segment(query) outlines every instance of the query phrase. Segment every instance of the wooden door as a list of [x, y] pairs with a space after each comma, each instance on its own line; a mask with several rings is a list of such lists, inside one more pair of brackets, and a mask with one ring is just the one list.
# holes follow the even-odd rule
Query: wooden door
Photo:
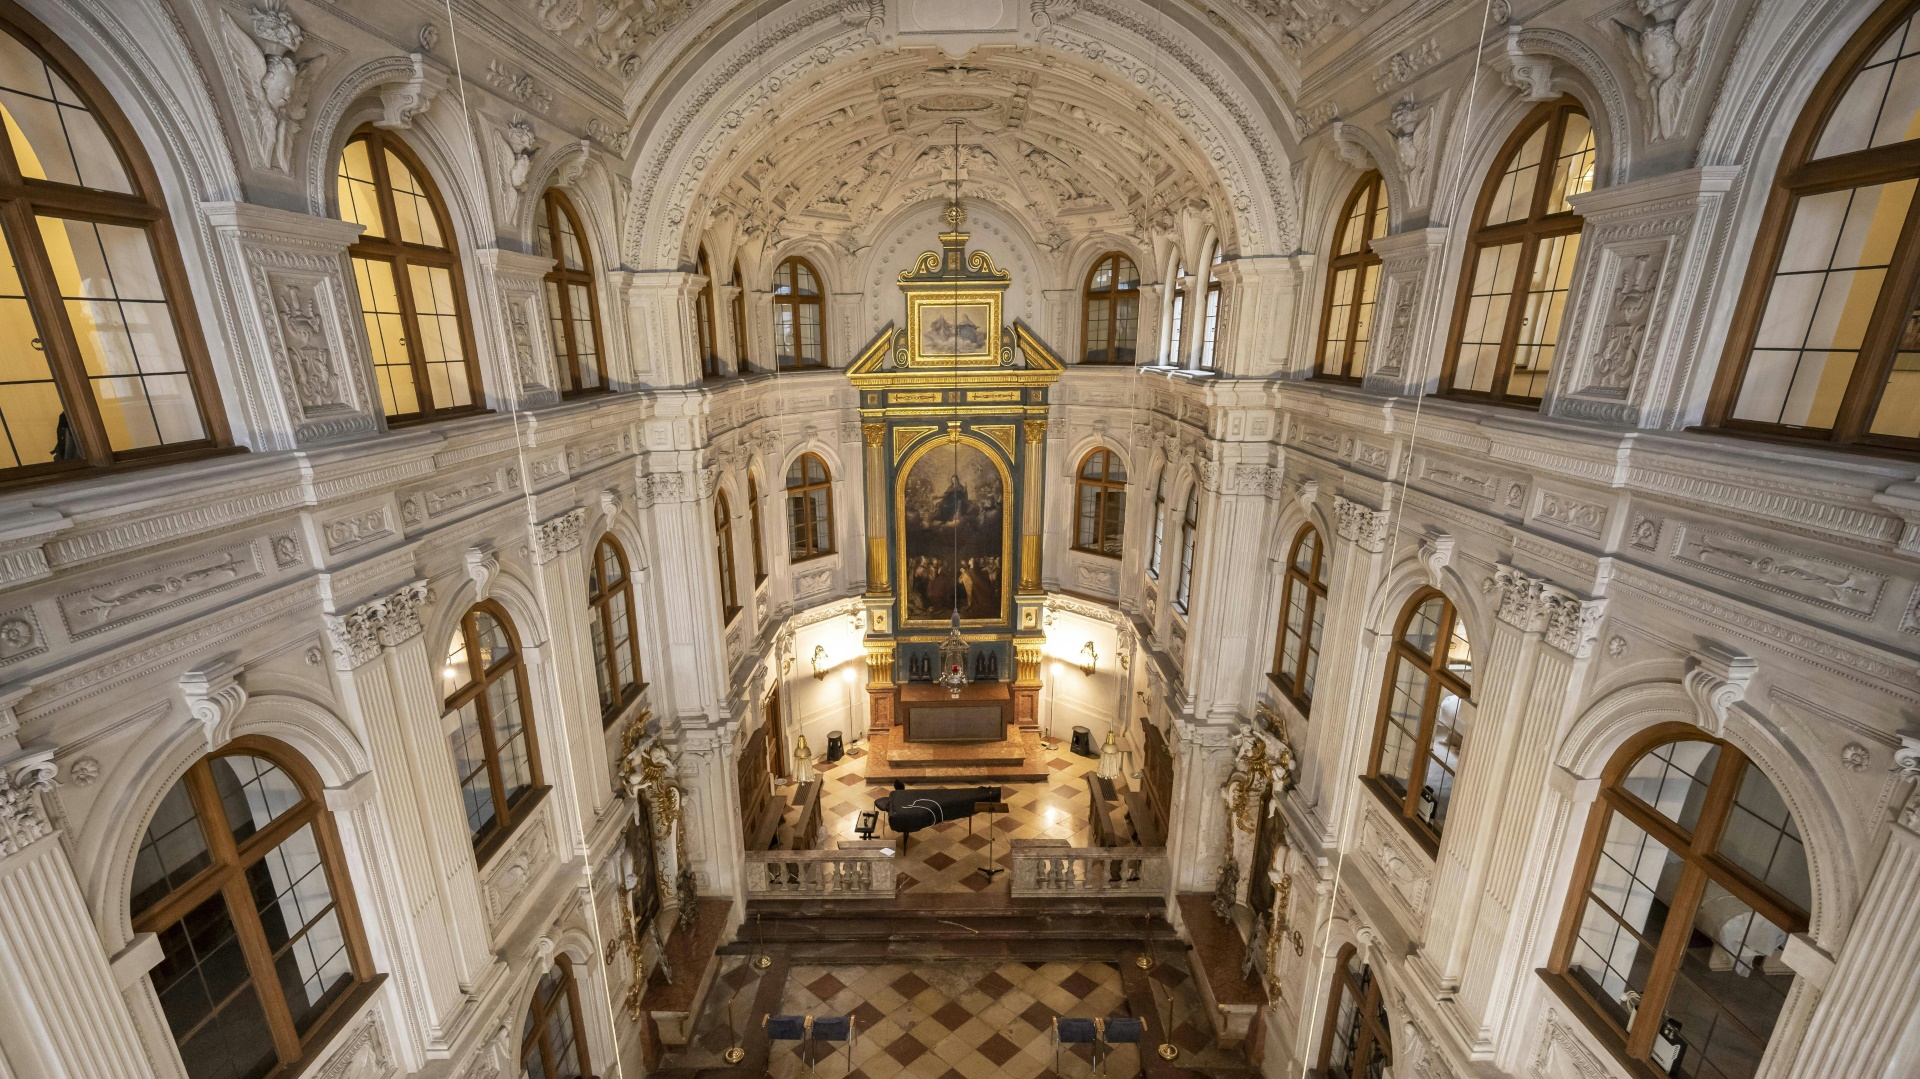
[[[770, 770], [771, 774], [781, 780], [789, 778], [789, 751], [784, 736], [782, 725], [779, 691], [777, 684], [770, 692], [763, 706], [764, 720], [763, 727], [767, 734]], [[811, 747], [817, 755], [823, 747]]]

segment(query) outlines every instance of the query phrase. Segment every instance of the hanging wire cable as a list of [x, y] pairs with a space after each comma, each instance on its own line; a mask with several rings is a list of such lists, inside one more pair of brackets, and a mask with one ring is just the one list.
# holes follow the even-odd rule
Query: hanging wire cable
[[[444, 0], [455, 81], [458, 86], [462, 123], [474, 169], [489, 217], [497, 217], [475, 136], [474, 118], [468, 100], [467, 85], [461, 60], [459, 31], [451, 0]], [[507, 398], [522, 492], [529, 528], [537, 524], [538, 506], [533, 497], [527, 439], [520, 420], [526, 407], [522, 385], [520, 393]], [[587, 965], [601, 973], [602, 1003], [606, 1014], [609, 1052], [615, 1075], [624, 1078], [624, 1061], [619, 1050], [619, 1031], [606, 964], [596, 961]], [[608, 954], [599, 920], [599, 906], [593, 862], [588, 858], [582, 868], [583, 883], [587, 896], [585, 921], [593, 944], [595, 961]], [[557, 664], [547, 664], [550, 699], [556, 705], [565, 699]], [[569, 726], [563, 722], [552, 725], [559, 731], [563, 759], [573, 760]], [[636, 959], [632, 975], [637, 981], [645, 975]], [[621, 912], [629, 921], [629, 932], [633, 932], [631, 908]]]
[[[1414, 454], [1417, 448], [1423, 408], [1434, 353], [1431, 348], [1419, 374], [1406, 451], [1400, 462], [1399, 490], [1388, 509], [1390, 522], [1387, 558], [1374, 589], [1383, 588], [1391, 577], [1394, 557], [1401, 535]], [[1338, 852], [1323, 925], [1318, 946], [1319, 962], [1312, 988], [1317, 994], [1320, 986], [1328, 984], [1328, 946], [1331, 940], [1333, 917], [1337, 905], [1348, 844], [1342, 843]], [[1483, 0], [1482, 20], [1469, 81], [1469, 93], [1460, 126], [1463, 135], [1470, 137], [1477, 104], [1477, 94], [1493, 0]], [[1307, 1057], [1303, 1052], [1300, 1077], [1306, 1079], [1309, 1068]], [[1319, 1007], [1319, 1002], [1301, 1014], [1311, 1016]], [[1298, 1031], [1294, 1043], [1299, 1044]]]

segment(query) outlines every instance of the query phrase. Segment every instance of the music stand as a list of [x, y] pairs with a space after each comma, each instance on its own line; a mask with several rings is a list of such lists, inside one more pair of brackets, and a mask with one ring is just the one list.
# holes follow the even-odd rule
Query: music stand
[[1000, 873], [1006, 871], [996, 865], [994, 849], [994, 823], [993, 814], [997, 812], [1004, 813], [1009, 811], [1009, 804], [1003, 801], [977, 803], [976, 808], [986, 811], [989, 816], [988, 830], [989, 834], [989, 848], [987, 865], [976, 870], [985, 874], [990, 882]]

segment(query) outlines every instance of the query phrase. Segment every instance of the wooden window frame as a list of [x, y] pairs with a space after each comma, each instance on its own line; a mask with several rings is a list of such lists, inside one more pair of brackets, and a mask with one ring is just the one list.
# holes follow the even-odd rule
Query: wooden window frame
[[[613, 723], [627, 706], [646, 689], [638, 644], [639, 628], [632, 584], [632, 571], [623, 546], [609, 533], [601, 537], [592, 551], [595, 568], [599, 566], [601, 549], [611, 550], [621, 570], [620, 582], [610, 588], [606, 585], [603, 572], [596, 577], [601, 581], [599, 592], [589, 591], [589, 615], [600, 625], [606, 666], [611, 684], [607, 685], [613, 703], [602, 711], [603, 729]], [[614, 629], [614, 604], [625, 604], [628, 628], [628, 645], [634, 678], [633, 689], [624, 693], [618, 684]]]
[[1390, 1031], [1379, 1023], [1382, 1000], [1380, 980], [1367, 965], [1362, 965], [1369, 975], [1364, 987], [1348, 971], [1348, 962], [1358, 952], [1354, 945], [1346, 944], [1337, 953], [1323, 1026], [1320, 1051], [1317, 1058], [1317, 1072], [1323, 1077], [1330, 1077], [1331, 1056], [1343, 994], [1352, 994], [1361, 1023], [1360, 1036], [1354, 1043], [1355, 1058], [1347, 1072], [1348, 1077], [1363, 1076], [1373, 1060], [1372, 1049], [1382, 1050], [1385, 1066], [1391, 1067], [1393, 1058]]
[[[110, 93], [81, 59], [35, 18], [9, 0], [0, 0], [0, 32], [8, 33], [62, 77], [100, 123], [134, 192], [125, 194], [22, 177], [11, 146], [0, 144], [0, 222], [13, 249], [21, 283], [59, 399], [81, 451], [80, 459], [39, 463], [0, 471], [0, 489], [87, 477], [226, 452], [242, 452], [232, 441], [200, 323], [182, 308], [196, 303], [157, 176], [139, 138]], [[138, 228], [146, 234], [205, 438], [139, 449], [113, 450], [88, 381], [87, 368], [35, 219], [42, 215]]]
[[[827, 321], [825, 317], [825, 283], [819, 272], [809, 260], [801, 256], [790, 256], [779, 263], [775, 272], [775, 290], [773, 298], [776, 328], [780, 309], [784, 306], [792, 308], [793, 325], [795, 329], [795, 361], [792, 365], [781, 364], [778, 357], [778, 343], [776, 339], [776, 368], [782, 370], [826, 369], [830, 366], [827, 361], [828, 347]], [[820, 355], [817, 362], [806, 362], [800, 336], [801, 308], [810, 307], [816, 310], [820, 334]], [[781, 277], [794, 266], [805, 267], [812, 277], [817, 291], [812, 295], [803, 295], [798, 292], [797, 285], [790, 286], [789, 293], [782, 295], [778, 291], [782, 284]]]
[[1190, 596], [1197, 541], [1198, 521], [1198, 485], [1197, 480], [1190, 488], [1186, 507], [1183, 511], [1181, 543], [1181, 560], [1173, 605], [1183, 617], [1189, 613]]
[[760, 497], [757, 487], [757, 477], [750, 471], [747, 478], [749, 510], [750, 542], [753, 565], [753, 582], [756, 587], [767, 579], [760, 505]]
[[[561, 976], [560, 992], [555, 993], [556, 999], [564, 992], [574, 1030], [574, 1048], [581, 1077], [593, 1076], [583, 1011], [580, 1004], [578, 985], [571, 957], [563, 952], [555, 956], [554, 964]], [[540, 1054], [544, 1076], [559, 1075], [547, 1025], [552, 1010], [549, 1002], [542, 1002], [537, 981], [529, 1008], [532, 1039], [521, 1047], [521, 1076], [526, 1074], [525, 1060], [531, 1050]]]
[[695, 317], [697, 346], [700, 356], [702, 375], [705, 379], [719, 379], [725, 377], [717, 347], [717, 328], [714, 299], [715, 282], [706, 250], [702, 246], [697, 253], [697, 272], [704, 278], [703, 283], [695, 299]]
[[[1081, 363], [1085, 365], [1130, 367], [1137, 363], [1141, 289], [1137, 264], [1123, 252], [1110, 250], [1094, 260], [1083, 281], [1082, 314]], [[1096, 299], [1109, 301], [1108, 360], [1094, 360], [1087, 358], [1091, 350], [1091, 324], [1092, 304]], [[1123, 361], [1116, 358], [1118, 351], [1118, 305], [1121, 299], [1130, 297], [1134, 300], [1134, 340], [1129, 349], [1134, 358]], [[1110, 280], [1114, 283], [1106, 289], [1095, 289], [1093, 282], [1101, 266], [1111, 264]], [[1135, 283], [1130, 289], [1119, 287], [1120, 267], [1123, 262], [1129, 270]]]
[[[554, 284], [560, 307], [559, 318], [562, 326], [565, 361], [569, 368], [572, 389], [562, 391], [562, 396], [568, 398], [608, 392], [607, 355], [604, 347], [594, 274], [594, 266], [585, 230], [569, 196], [560, 188], [549, 188], [543, 195], [542, 213], [546, 216], [555, 266], [542, 277], [544, 282]], [[588, 319], [593, 336], [594, 355], [600, 367], [596, 386], [583, 386], [579, 368], [580, 344], [577, 339], [570, 287], [574, 285], [584, 285], [589, 303]], [[568, 270], [560, 240], [560, 224], [563, 217], [571, 228], [580, 249], [582, 270]]]
[[715, 516], [717, 567], [720, 577], [720, 583], [723, 624], [730, 624], [740, 611], [729, 502], [724, 491], [716, 491]]
[[[1524, 117], [1500, 149], [1480, 188], [1462, 261], [1456, 303], [1437, 392], [1439, 396], [1483, 402], [1504, 407], [1537, 410], [1545, 398], [1509, 396], [1506, 392], [1526, 310], [1525, 300], [1538, 248], [1542, 241], [1583, 232], [1584, 218], [1573, 209], [1546, 214], [1553, 187], [1553, 164], [1558, 158], [1567, 117], [1576, 112], [1591, 123], [1591, 117], [1575, 97], [1565, 95], [1537, 106]], [[1471, 302], [1474, 276], [1480, 252], [1517, 241], [1521, 244], [1492, 383], [1486, 392], [1453, 389], [1452, 385], [1461, 351], [1461, 337]], [[1526, 218], [1491, 226], [1484, 222], [1509, 162], [1535, 131], [1545, 126], [1541, 163]], [[1554, 362], [1556, 373], [1563, 358], [1556, 354]]]
[[[506, 843], [521, 823], [535, 815], [549, 788], [544, 781], [522, 644], [511, 618], [497, 602], [489, 600], [472, 605], [462, 614], [458, 632], [462, 633], [471, 681], [443, 699], [443, 715], [454, 712], [473, 701], [495, 813], [490, 830], [471, 835], [478, 865], [484, 866]], [[515, 679], [529, 765], [529, 785], [516, 801], [508, 801], [486, 688], [509, 674]], [[493, 617], [508, 636], [512, 653], [483, 671], [479, 666], [477, 615], [483, 611]]]
[[[1275, 658], [1270, 680], [1305, 715], [1310, 714], [1312, 697], [1303, 689], [1308, 653], [1307, 642], [1315, 614], [1327, 603], [1327, 588], [1325, 580], [1326, 543], [1323, 536], [1312, 523], [1301, 526], [1288, 550], [1285, 566], [1275, 645]], [[1302, 634], [1297, 654], [1291, 658], [1285, 653], [1288, 612], [1296, 588], [1304, 589], [1306, 598], [1303, 609]], [[1298, 552], [1310, 536], [1315, 541], [1309, 572], [1303, 574], [1297, 567]]]
[[[1790, 933], [1804, 933], [1811, 921], [1807, 912], [1716, 852], [1747, 769], [1760, 767], [1731, 743], [1710, 737], [1693, 723], [1668, 722], [1654, 725], [1631, 738], [1615, 752], [1602, 772], [1600, 793], [1590, 808], [1548, 966], [1539, 972], [1601, 1042], [1640, 1079], [1664, 1076], [1648, 1059], [1691, 933], [1685, 930], [1694, 923], [1707, 883], [1717, 884], [1774, 925]], [[1663, 924], [1675, 931], [1662, 933], [1631, 1030], [1624, 1029], [1569, 971], [1581, 922], [1611, 820], [1616, 812], [1683, 861], [1682, 875]], [[1689, 741], [1719, 746], [1720, 753], [1692, 833], [1622, 788], [1637, 761], [1666, 744]]]
[[745, 285], [737, 258], [732, 265], [732, 284], [734, 291], [729, 303], [729, 307], [737, 373], [744, 374], [750, 371], [746, 310]]
[[[274, 1041], [280, 1062], [267, 1079], [296, 1075], [309, 1063], [305, 1054], [331, 1040], [345, 1014], [359, 1005], [364, 991], [379, 979], [365, 938], [349, 872], [331, 812], [325, 808], [323, 781], [305, 758], [280, 741], [243, 734], [194, 762], [178, 782], [185, 786], [212, 864], [176, 887], [132, 920], [134, 933], [161, 933], [218, 893], [222, 895], [253, 986]], [[268, 940], [245, 871], [310, 824], [347, 948], [353, 979], [315, 1019], [302, 1039], [284, 996]], [[299, 787], [303, 799], [243, 841], [236, 844], [209, 767], [212, 760], [232, 756], [252, 756], [271, 762]]]
[[[1355, 205], [1364, 203], [1361, 223], [1364, 233], [1356, 251], [1343, 254], [1336, 253], [1329, 260], [1323, 298], [1319, 345], [1315, 359], [1315, 378], [1331, 381], [1359, 383], [1366, 372], [1354, 370], [1354, 349], [1359, 340], [1362, 301], [1368, 270], [1384, 265], [1382, 259], [1372, 248], [1371, 230], [1375, 214], [1387, 208], [1387, 195], [1381, 173], [1371, 169], [1360, 177], [1344, 202], [1336, 220], [1331, 248], [1337, 253]], [[1356, 287], [1341, 334], [1344, 345], [1344, 371], [1329, 371], [1325, 362], [1329, 345], [1333, 342], [1334, 291], [1340, 273], [1353, 270]]]
[[[794, 465], [800, 465], [803, 482], [798, 487], [790, 484], [785, 487], [788, 509], [790, 563], [796, 564], [836, 553], [832, 471], [820, 455], [809, 452], [800, 455], [788, 470], [790, 476]], [[819, 517], [814, 514], [811, 492], [825, 491], [827, 533], [829, 545], [823, 549], [814, 547], [814, 538]], [[792, 537], [796, 509], [804, 520], [806, 541], [804, 547], [794, 547]], [[805, 482], [804, 464], [809, 459], [818, 462], [825, 479], [817, 482]]]
[[[1110, 502], [1118, 500], [1124, 539], [1124, 510], [1127, 486], [1127, 480], [1111, 480], [1111, 475], [1116, 463], [1124, 473], [1125, 467], [1116, 451], [1103, 447], [1096, 447], [1084, 456], [1075, 471], [1073, 550], [1088, 554], [1117, 560], [1122, 557], [1123, 550], [1108, 551], [1097, 546]], [[1094, 491], [1093, 523], [1096, 546], [1084, 546], [1079, 542], [1087, 514], [1084, 492], [1089, 489]], [[1100, 479], [1085, 478], [1084, 471], [1097, 455], [1104, 455]]]
[[1705, 426], [1731, 434], [1802, 444], [1823, 444], [1854, 452], [1901, 456], [1920, 454], [1920, 439], [1873, 435], [1867, 429], [1882, 398], [1906, 317], [1920, 295], [1920, 193], [1910, 206], [1831, 431], [1737, 419], [1732, 416], [1792, 222], [1793, 212], [1801, 196], [1920, 177], [1920, 138], [1816, 160], [1809, 159], [1858, 69], [1896, 28], [1915, 14], [1915, 3], [1885, 3], [1855, 32], [1821, 76], [1791, 131], [1773, 179], [1706, 410]]
[[[363, 232], [347, 250], [348, 258], [384, 262], [392, 268], [419, 412], [384, 417], [389, 427], [426, 423], [450, 416], [485, 413], [485, 386], [482, 380], [457, 235], [443, 196], [421, 159], [403, 139], [368, 122], [354, 132], [343, 146], [366, 139], [384, 236], [374, 237]], [[426, 359], [419, 343], [422, 335], [408, 268], [413, 265], [449, 270], [455, 312], [473, 404], [446, 408], [433, 405]], [[392, 151], [418, 178], [446, 246], [443, 250], [400, 240], [399, 220], [385, 154], [380, 151]]]
[[[1404, 605], [1395, 626], [1383, 679], [1367, 770], [1362, 779], [1430, 855], [1437, 855], [1444, 824], [1438, 829], [1419, 819], [1420, 796], [1428, 766], [1442, 688], [1449, 690], [1464, 703], [1472, 703], [1472, 686], [1446, 669], [1446, 653], [1462, 615], [1450, 597], [1438, 589], [1421, 588]], [[1426, 694], [1421, 707], [1420, 727], [1414, 739], [1413, 760], [1405, 795], [1395, 792], [1379, 774], [1398, 668], [1401, 662], [1412, 662], [1428, 675]], [[1421, 607], [1435, 597], [1443, 603], [1436, 643], [1437, 656], [1425, 657], [1406, 641], [1407, 628]]]

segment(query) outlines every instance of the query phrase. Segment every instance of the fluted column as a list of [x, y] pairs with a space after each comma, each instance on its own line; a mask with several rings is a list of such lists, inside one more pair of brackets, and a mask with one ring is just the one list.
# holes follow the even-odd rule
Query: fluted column
[[63, 846], [40, 805], [40, 796], [54, 786], [55, 770], [50, 751], [20, 753], [0, 762], [0, 971], [0, 1059], [14, 1076], [50, 1079], [100, 1079], [150, 1076], [152, 1072]]
[[[1920, 920], [1913, 917], [1915, 897], [1920, 892], [1920, 796], [1918, 789], [1897, 821], [1891, 824], [1885, 847], [1851, 925], [1790, 1073], [1793, 1079], [1822, 1079], [1844, 1076], [1854, 1079], [1893, 1079], [1913, 1075], [1920, 1062]], [[1920, 760], [1911, 741], [1896, 758], [1911, 773], [1920, 773]], [[1812, 963], [1797, 965], [1805, 975]]]
[[586, 558], [593, 552], [582, 552], [585, 511], [577, 507], [532, 526], [532, 554], [536, 569], [536, 585], [551, 631], [545, 657], [557, 676], [555, 688], [560, 707], [555, 725], [566, 728], [565, 746], [574, 781], [566, 793], [577, 805], [577, 824], [583, 836], [612, 800], [612, 775], [603, 746], [597, 672], [589, 622]]
[[369, 864], [391, 867], [394, 888], [363, 900], [371, 905], [392, 903], [397, 909], [382, 910], [378, 923], [391, 928], [392, 975], [398, 983], [400, 1000], [411, 1021], [401, 1029], [423, 1031], [430, 1043], [447, 1035], [462, 996], [449, 925], [426, 829], [425, 784], [408, 781], [417, 774], [413, 731], [401, 721], [391, 670], [384, 657], [383, 630], [394, 615], [417, 626], [416, 606], [424, 600], [427, 584], [423, 579], [402, 587], [398, 592], [326, 618], [344, 711], [367, 744], [378, 785], [378, 828], [369, 836]]
[[427, 596], [423, 581], [389, 597], [389, 614], [378, 630], [384, 663], [392, 689], [396, 725], [405, 737], [409, 758], [405, 775], [417, 793], [426, 839], [427, 856], [440, 892], [439, 908], [450, 930], [452, 961], [462, 991], [477, 987], [493, 958], [478, 889], [474, 851], [452, 765], [451, 751], [441, 732], [444, 702], [439, 692], [439, 664], [431, 654], [417, 615]]
[[864, 439], [865, 541], [867, 556], [867, 595], [876, 596], [892, 593], [886, 537], [888, 532], [887, 513], [889, 502], [887, 494], [885, 443], [887, 425], [879, 422], [867, 422], [862, 425]]
[[1024, 422], [1025, 456], [1022, 471], [1022, 506], [1020, 590], [1028, 593], [1038, 591], [1041, 586], [1042, 531], [1044, 524], [1043, 502], [1045, 481], [1044, 474], [1045, 442], [1048, 421], [1042, 419], [1029, 419]]

